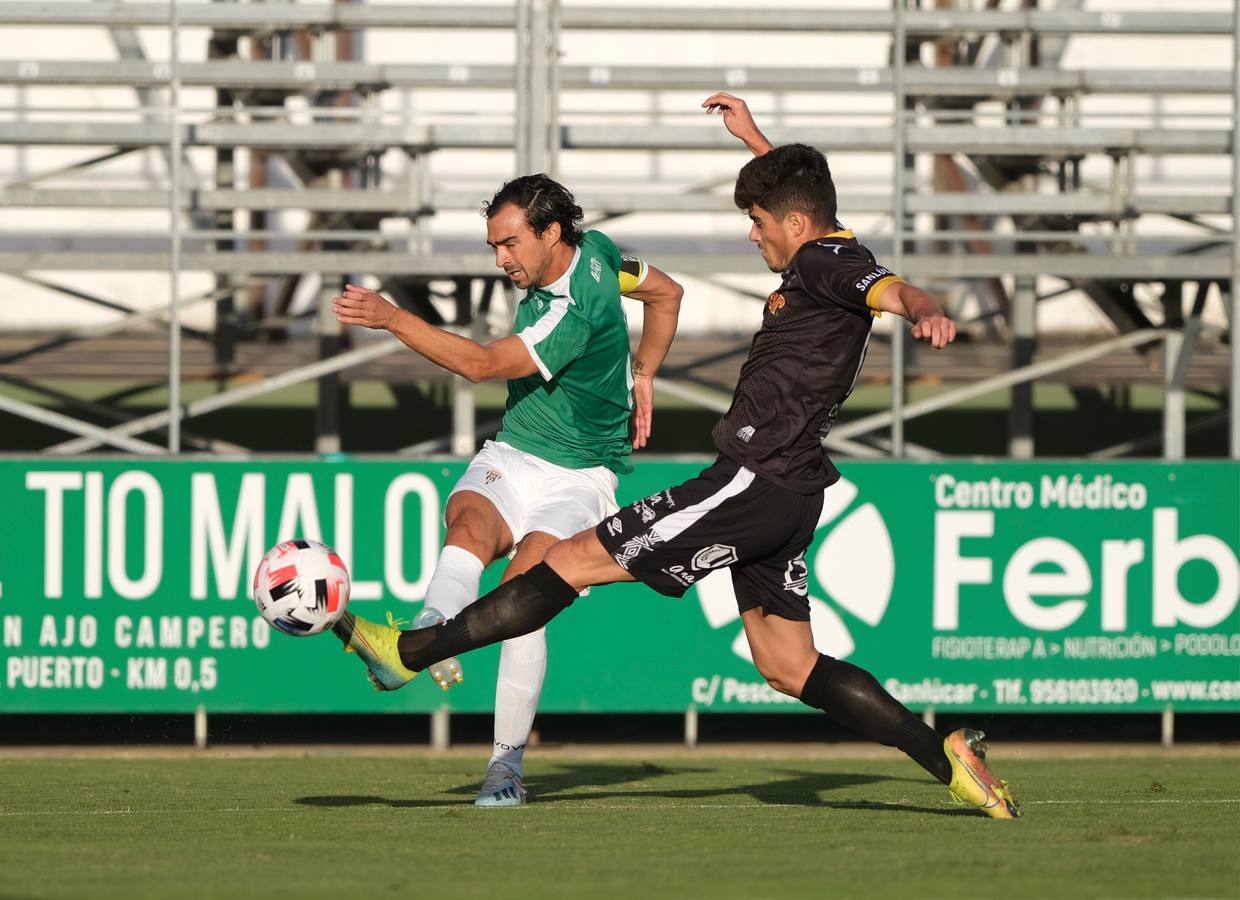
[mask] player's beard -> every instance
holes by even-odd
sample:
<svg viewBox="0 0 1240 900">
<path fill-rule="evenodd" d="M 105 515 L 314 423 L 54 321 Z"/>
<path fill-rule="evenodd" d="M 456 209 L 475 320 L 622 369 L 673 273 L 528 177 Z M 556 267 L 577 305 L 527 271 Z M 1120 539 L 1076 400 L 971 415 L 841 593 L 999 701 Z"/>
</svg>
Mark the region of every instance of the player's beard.
<svg viewBox="0 0 1240 900">
<path fill-rule="evenodd" d="M 759 249 L 764 262 L 770 271 L 777 273 L 783 272 L 787 267 L 789 262 L 785 254 L 780 253 L 776 248 L 770 245 L 767 245 Z"/>
</svg>

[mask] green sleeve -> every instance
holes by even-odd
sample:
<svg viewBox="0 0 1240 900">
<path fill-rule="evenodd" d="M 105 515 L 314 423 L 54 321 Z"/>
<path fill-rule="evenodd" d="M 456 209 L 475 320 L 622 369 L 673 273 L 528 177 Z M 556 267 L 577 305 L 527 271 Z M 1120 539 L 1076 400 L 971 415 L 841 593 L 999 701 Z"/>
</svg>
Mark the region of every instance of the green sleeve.
<svg viewBox="0 0 1240 900">
<path fill-rule="evenodd" d="M 584 351 L 590 336 L 590 325 L 573 300 L 561 296 L 552 301 L 548 309 L 540 318 L 517 335 L 526 345 L 543 379 L 549 381 Z"/>
</svg>

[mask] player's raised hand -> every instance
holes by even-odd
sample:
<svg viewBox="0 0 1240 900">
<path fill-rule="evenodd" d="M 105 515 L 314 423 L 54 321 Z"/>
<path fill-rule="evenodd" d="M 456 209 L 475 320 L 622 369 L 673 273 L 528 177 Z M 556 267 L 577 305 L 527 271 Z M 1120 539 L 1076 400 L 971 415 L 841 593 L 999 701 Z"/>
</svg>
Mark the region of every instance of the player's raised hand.
<svg viewBox="0 0 1240 900">
<path fill-rule="evenodd" d="M 914 338 L 930 343 L 933 349 L 942 349 L 948 344 L 955 340 L 957 331 L 954 321 L 944 314 L 939 313 L 922 317 L 913 325 L 912 334 Z"/>
<path fill-rule="evenodd" d="M 726 92 L 717 92 L 706 99 L 701 105 L 709 115 L 717 113 L 721 115 L 725 126 L 730 133 L 739 139 L 756 155 L 763 155 L 773 147 L 758 128 L 744 100 Z"/>
<path fill-rule="evenodd" d="M 637 375 L 634 379 L 634 407 L 631 420 L 631 429 L 634 449 L 639 449 L 645 446 L 651 433 L 651 429 L 653 402 L 653 377 Z"/>
<path fill-rule="evenodd" d="M 333 311 L 340 323 L 348 325 L 358 325 L 373 329 L 387 329 L 395 319 L 398 309 L 378 293 L 352 284 L 347 284 L 343 293 L 333 299 Z"/>
</svg>

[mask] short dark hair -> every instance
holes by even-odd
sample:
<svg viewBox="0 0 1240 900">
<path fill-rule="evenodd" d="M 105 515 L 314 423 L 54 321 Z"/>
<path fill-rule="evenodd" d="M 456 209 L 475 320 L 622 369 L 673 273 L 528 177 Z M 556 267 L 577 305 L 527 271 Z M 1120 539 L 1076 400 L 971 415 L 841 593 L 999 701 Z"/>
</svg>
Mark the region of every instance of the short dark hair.
<svg viewBox="0 0 1240 900">
<path fill-rule="evenodd" d="M 734 190 L 735 205 L 749 213 L 755 205 L 761 206 L 780 219 L 795 211 L 808 215 L 818 226 L 835 226 L 837 210 L 837 196 L 826 157 L 814 148 L 801 144 L 791 144 L 778 147 L 748 162 L 739 173 Z"/>
<path fill-rule="evenodd" d="M 568 189 L 545 174 L 541 173 L 519 177 L 505 183 L 488 203 L 484 204 L 482 211 L 489 221 L 506 205 L 513 204 L 524 211 L 527 223 L 536 236 L 540 237 L 554 223 L 559 223 L 561 231 L 561 240 L 566 244 L 574 247 L 580 244 L 583 236 L 579 226 L 584 216 L 583 210 L 577 204 L 573 195 Z"/>
</svg>

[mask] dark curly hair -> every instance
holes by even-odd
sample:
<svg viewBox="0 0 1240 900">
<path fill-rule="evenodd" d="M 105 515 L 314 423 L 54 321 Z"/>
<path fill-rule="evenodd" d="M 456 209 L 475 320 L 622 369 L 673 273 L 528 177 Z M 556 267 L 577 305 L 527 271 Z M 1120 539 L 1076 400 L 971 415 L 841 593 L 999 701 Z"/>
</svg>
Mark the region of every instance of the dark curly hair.
<svg viewBox="0 0 1240 900">
<path fill-rule="evenodd" d="M 569 190 L 544 173 L 522 176 L 507 182 L 499 189 L 491 200 L 483 206 L 482 213 L 488 220 L 495 216 L 505 205 L 514 204 L 524 211 L 527 223 L 536 236 L 540 237 L 552 223 L 559 223 L 561 232 L 561 240 L 570 247 L 579 245 L 583 236 L 579 226 L 584 216 L 583 211 Z"/>
<path fill-rule="evenodd" d="M 739 173 L 734 190 L 734 201 L 737 207 L 748 212 L 757 204 L 781 220 L 793 211 L 807 214 L 817 226 L 832 227 L 836 223 L 837 205 L 836 191 L 825 156 L 814 148 L 801 144 L 791 144 L 778 147 L 748 162 Z"/>
</svg>

